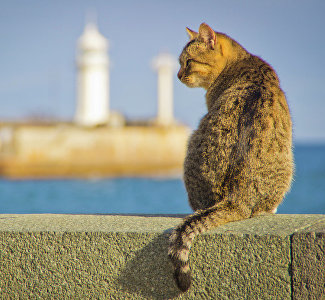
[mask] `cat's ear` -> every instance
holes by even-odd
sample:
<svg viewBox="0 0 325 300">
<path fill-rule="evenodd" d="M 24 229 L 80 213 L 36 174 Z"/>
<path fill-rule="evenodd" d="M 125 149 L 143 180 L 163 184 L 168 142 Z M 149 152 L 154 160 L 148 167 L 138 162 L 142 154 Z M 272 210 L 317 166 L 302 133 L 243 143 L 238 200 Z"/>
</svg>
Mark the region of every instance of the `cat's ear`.
<svg viewBox="0 0 325 300">
<path fill-rule="evenodd" d="M 216 44 L 216 34 L 212 28 L 205 23 L 202 23 L 199 28 L 198 39 L 203 42 L 207 44 L 209 48 L 214 49 Z"/>
<path fill-rule="evenodd" d="M 186 30 L 189 36 L 190 40 L 191 40 L 195 39 L 198 35 L 198 33 L 192 30 L 187 27 L 186 26 Z"/>
</svg>

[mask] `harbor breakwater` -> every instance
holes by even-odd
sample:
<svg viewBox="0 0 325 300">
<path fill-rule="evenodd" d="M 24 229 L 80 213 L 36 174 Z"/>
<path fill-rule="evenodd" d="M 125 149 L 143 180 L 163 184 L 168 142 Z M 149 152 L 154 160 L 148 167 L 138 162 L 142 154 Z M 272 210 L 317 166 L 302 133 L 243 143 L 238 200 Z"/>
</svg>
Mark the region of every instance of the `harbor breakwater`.
<svg viewBox="0 0 325 300">
<path fill-rule="evenodd" d="M 8 125 L 4 124 L 0 126 L 0 175 L 11 178 L 46 177 L 84 177 L 117 176 L 149 176 L 181 174 L 183 162 L 185 156 L 187 140 L 190 132 L 189 128 L 179 125 L 165 127 L 153 126 L 135 126 L 84 128 L 69 124 L 59 123 L 55 125 Z"/>
</svg>

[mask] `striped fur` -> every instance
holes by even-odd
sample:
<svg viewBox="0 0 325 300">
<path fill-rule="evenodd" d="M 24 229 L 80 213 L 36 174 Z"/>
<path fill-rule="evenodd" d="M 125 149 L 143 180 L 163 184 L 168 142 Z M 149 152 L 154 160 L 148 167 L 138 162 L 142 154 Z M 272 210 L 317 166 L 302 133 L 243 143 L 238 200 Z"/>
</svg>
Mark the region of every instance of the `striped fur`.
<svg viewBox="0 0 325 300">
<path fill-rule="evenodd" d="M 189 254 L 193 241 L 196 236 L 225 223 L 244 219 L 265 213 L 274 213 L 290 187 L 293 171 L 292 138 L 292 126 L 288 106 L 277 76 L 273 69 L 261 59 L 249 53 L 235 41 L 223 34 L 214 32 L 209 26 L 202 23 L 198 33 L 188 30 L 191 39 L 180 55 L 180 69 L 177 77 L 189 87 L 202 87 L 207 90 L 206 101 L 208 112 L 202 119 L 197 130 L 192 135 L 189 141 L 184 167 L 184 180 L 190 204 L 195 213 L 187 217 L 171 234 L 168 254 L 174 266 L 174 277 L 177 285 L 183 293 L 191 286 L 191 274 L 189 264 Z"/>
<path fill-rule="evenodd" d="M 189 254 L 193 241 L 196 236 L 205 232 L 217 226 L 224 224 L 228 222 L 240 220 L 249 217 L 249 216 L 239 212 L 239 211 L 236 207 L 232 207 L 231 203 L 222 202 L 208 209 L 197 212 L 184 219 L 183 223 L 174 229 L 169 239 L 170 243 L 168 254 L 175 268 L 174 277 L 179 289 L 184 292 L 191 286 L 191 275 L 188 258 L 189 258 Z"/>
</svg>

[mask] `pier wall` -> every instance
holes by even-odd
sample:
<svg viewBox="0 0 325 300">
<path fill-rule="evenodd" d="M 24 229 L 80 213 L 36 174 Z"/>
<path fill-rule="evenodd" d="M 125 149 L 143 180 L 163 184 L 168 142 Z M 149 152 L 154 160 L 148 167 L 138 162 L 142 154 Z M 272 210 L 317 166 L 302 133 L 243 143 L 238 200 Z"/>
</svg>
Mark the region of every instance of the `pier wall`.
<svg viewBox="0 0 325 300">
<path fill-rule="evenodd" d="M 10 177 L 80 177 L 166 175 L 181 174 L 186 150 L 187 140 L 190 132 L 189 128 L 182 126 L 159 127 L 155 126 L 135 126 L 86 128 L 62 124 L 48 126 L 35 126 L 31 125 L 9 126 L 0 128 L 0 175 Z M 1 136 L 5 137 L 3 142 L 1 144 Z"/>
<path fill-rule="evenodd" d="M 325 215 L 269 215 L 227 224 L 200 236 L 196 239 L 191 250 L 190 259 L 193 281 L 191 289 L 183 295 L 177 290 L 172 277 L 172 267 L 167 257 L 168 237 L 170 230 L 182 220 L 179 216 L 83 215 L 46 215 L 0 215 L 0 299 L 208 299 L 325 299 Z"/>
</svg>

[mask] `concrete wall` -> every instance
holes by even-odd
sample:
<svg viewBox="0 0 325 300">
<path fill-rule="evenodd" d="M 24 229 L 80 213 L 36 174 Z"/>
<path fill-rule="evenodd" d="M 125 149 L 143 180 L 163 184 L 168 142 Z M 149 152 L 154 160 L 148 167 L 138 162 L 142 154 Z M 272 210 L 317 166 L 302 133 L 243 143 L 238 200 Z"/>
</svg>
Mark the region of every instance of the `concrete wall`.
<svg viewBox="0 0 325 300">
<path fill-rule="evenodd" d="M 68 125 L 61 124 L 50 126 L 36 126 L 28 125 L 18 126 L 12 129 L 12 155 L 1 156 L 1 146 L 0 150 L 0 175 L 11 177 L 38 177 L 71 176 L 75 177 L 104 176 L 114 176 L 159 175 L 167 175 L 175 173 L 181 174 L 183 162 L 185 155 L 189 129 L 184 126 L 175 126 L 166 128 L 150 126 L 129 126 L 116 128 L 104 127 L 90 129 Z"/>
<path fill-rule="evenodd" d="M 168 234 L 171 228 L 182 220 L 177 216 L 70 215 L 0 215 L 0 299 L 207 299 L 325 299 L 324 287 L 325 281 L 325 215 L 270 215 L 228 224 L 201 236 L 196 239 L 191 252 L 190 258 L 193 275 L 193 287 L 185 294 L 180 294 L 173 281 L 171 265 L 167 258 Z"/>
</svg>

